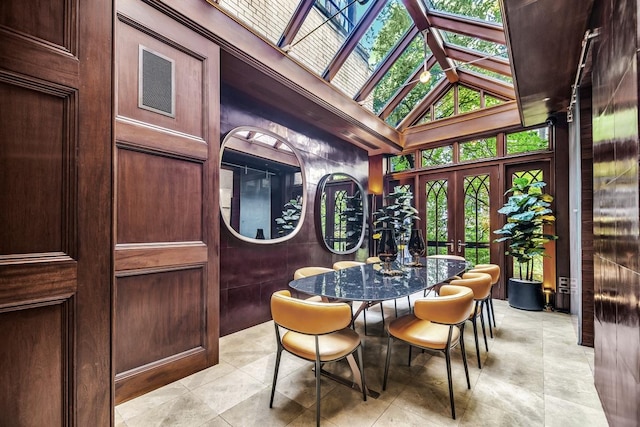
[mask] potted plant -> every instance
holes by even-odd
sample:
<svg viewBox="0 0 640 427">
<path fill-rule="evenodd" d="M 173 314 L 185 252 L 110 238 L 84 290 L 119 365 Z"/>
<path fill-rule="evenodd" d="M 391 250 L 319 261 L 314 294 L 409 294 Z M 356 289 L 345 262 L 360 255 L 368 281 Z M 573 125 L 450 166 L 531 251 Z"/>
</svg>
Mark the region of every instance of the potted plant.
<svg viewBox="0 0 640 427">
<path fill-rule="evenodd" d="M 534 279 L 534 260 L 545 255 L 545 244 L 558 238 L 556 235 L 545 233 L 545 227 L 554 223 L 555 217 L 551 208 L 552 196 L 541 191 L 547 184 L 541 181 L 532 182 L 527 178 L 522 177 L 513 179 L 513 185 L 504 195 L 510 195 L 508 200 L 498 213 L 506 215 L 507 220 L 504 226 L 493 232 L 501 236 L 495 242 L 507 242 L 508 249 L 505 253 L 513 257 L 515 261 L 514 270 L 514 277 L 510 278 L 508 284 L 508 296 L 509 304 L 513 307 L 528 310 L 542 310 L 544 306 L 544 298 L 542 286 L 542 282 Z"/>
<path fill-rule="evenodd" d="M 398 191 L 391 193 L 385 197 L 387 202 L 386 205 L 374 212 L 374 239 L 379 238 L 382 231 L 386 229 L 390 229 L 394 231 L 396 242 L 399 249 L 403 252 L 409 239 L 414 222 L 419 220 L 418 211 L 412 204 L 413 195 L 411 191 L 406 190 L 404 191 Z M 404 259 L 404 254 L 402 254 L 402 259 Z"/>
<path fill-rule="evenodd" d="M 284 206 L 281 217 L 275 219 L 277 232 L 279 237 L 285 236 L 291 233 L 297 226 L 301 216 L 302 210 L 302 196 L 296 196 L 296 198 L 289 201 Z"/>
</svg>

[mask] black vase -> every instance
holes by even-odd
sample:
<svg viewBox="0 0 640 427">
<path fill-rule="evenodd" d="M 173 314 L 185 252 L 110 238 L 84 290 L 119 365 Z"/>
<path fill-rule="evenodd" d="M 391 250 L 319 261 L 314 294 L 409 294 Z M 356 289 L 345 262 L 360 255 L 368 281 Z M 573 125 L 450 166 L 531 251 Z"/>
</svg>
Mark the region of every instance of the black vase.
<svg viewBox="0 0 640 427">
<path fill-rule="evenodd" d="M 381 231 L 381 235 L 378 243 L 377 250 L 378 256 L 384 264 L 384 271 L 390 271 L 390 263 L 396 259 L 398 252 L 398 248 L 395 236 L 394 230 L 390 228 L 386 228 Z"/>
<path fill-rule="evenodd" d="M 408 244 L 408 249 L 410 254 L 413 258 L 412 261 L 412 265 L 417 267 L 421 266 L 419 262 L 419 257 L 424 256 L 425 252 L 425 243 L 420 229 L 416 228 L 412 229 L 410 238 Z"/>
</svg>

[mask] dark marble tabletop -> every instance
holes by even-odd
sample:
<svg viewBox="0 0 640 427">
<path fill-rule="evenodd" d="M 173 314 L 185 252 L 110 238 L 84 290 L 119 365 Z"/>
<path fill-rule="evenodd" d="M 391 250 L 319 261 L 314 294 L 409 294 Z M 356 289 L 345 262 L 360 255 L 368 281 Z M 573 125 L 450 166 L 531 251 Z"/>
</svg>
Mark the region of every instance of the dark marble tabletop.
<svg viewBox="0 0 640 427">
<path fill-rule="evenodd" d="M 424 267 L 412 267 L 402 266 L 397 262 L 391 263 L 391 268 L 398 271 L 398 275 L 381 275 L 382 264 L 368 264 L 330 272 L 291 281 L 288 285 L 295 290 L 310 295 L 318 295 L 332 299 L 364 301 L 379 301 L 400 298 L 432 287 L 454 276 L 461 274 L 468 267 L 465 261 L 437 258 L 422 258 L 420 261 Z"/>
</svg>

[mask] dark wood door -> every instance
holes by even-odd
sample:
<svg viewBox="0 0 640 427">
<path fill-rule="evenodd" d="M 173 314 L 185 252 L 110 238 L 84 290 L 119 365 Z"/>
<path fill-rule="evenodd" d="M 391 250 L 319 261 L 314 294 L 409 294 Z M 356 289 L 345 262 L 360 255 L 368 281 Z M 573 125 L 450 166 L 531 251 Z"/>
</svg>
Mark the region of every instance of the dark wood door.
<svg viewBox="0 0 640 427">
<path fill-rule="evenodd" d="M 111 110 L 112 2 L 108 0 L 44 0 L 29 4 L 16 0 L 5 0 L 0 7 L 0 371 L 0 425 L 41 426 L 106 426 L 112 423 L 111 306 L 112 115 Z"/>
<path fill-rule="evenodd" d="M 124 0 L 117 5 L 115 68 L 116 72 L 115 168 L 115 218 L 114 349 L 115 395 L 117 404 L 218 362 L 219 308 L 218 236 L 219 232 L 218 187 L 217 171 L 219 144 L 219 48 L 215 44 L 151 6 L 136 0 Z"/>
<path fill-rule="evenodd" d="M 419 191 L 416 198 L 426 242 L 428 254 L 453 255 L 462 256 L 473 264 L 486 263 L 493 263 L 501 265 L 500 248 L 493 241 L 492 231 L 500 227 L 500 218 L 494 213 L 499 208 L 503 190 L 499 180 L 499 166 L 479 166 L 462 168 L 456 170 L 427 173 L 419 176 Z M 494 291 L 499 297 L 503 297 L 503 288 L 500 283 Z"/>
</svg>

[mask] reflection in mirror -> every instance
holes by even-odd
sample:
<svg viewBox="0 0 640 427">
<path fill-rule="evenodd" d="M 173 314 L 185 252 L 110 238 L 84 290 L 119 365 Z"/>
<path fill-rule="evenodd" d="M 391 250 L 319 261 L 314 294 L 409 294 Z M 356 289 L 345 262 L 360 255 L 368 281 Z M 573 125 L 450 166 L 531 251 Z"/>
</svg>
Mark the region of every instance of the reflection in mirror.
<svg viewBox="0 0 640 427">
<path fill-rule="evenodd" d="M 340 173 L 334 173 L 324 177 L 319 184 L 316 205 L 316 223 L 323 241 L 328 250 L 337 254 L 346 254 L 355 252 L 361 245 L 364 239 L 365 225 L 365 209 L 364 190 L 356 179 L 346 174 Z"/>
<path fill-rule="evenodd" d="M 266 130 L 250 127 L 238 127 L 229 132 L 223 142 L 221 150 L 220 177 L 220 198 L 221 216 L 231 232 L 240 239 L 256 243 L 272 243 L 286 240 L 294 236 L 301 227 L 304 217 L 304 176 L 300 159 L 297 154 L 283 138 Z"/>
</svg>

